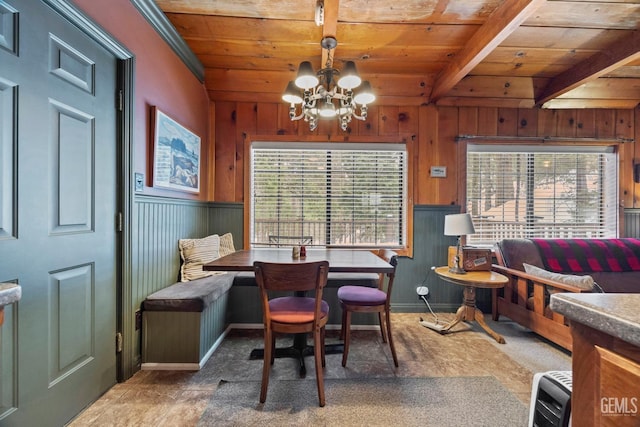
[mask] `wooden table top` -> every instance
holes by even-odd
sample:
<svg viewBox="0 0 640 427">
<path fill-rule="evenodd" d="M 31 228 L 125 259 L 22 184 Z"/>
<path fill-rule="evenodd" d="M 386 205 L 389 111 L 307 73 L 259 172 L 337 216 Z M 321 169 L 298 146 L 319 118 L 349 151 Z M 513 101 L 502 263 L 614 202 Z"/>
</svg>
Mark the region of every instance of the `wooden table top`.
<svg viewBox="0 0 640 427">
<path fill-rule="evenodd" d="M 203 269 L 209 271 L 253 271 L 253 265 L 254 261 L 285 263 L 301 263 L 325 260 L 329 261 L 329 272 L 392 273 L 394 267 L 368 250 L 332 249 L 308 249 L 306 258 L 292 259 L 292 248 L 255 248 L 257 249 L 240 250 L 203 265 Z"/>
<path fill-rule="evenodd" d="M 463 286 L 469 286 L 483 288 L 499 288 L 503 287 L 507 284 L 509 279 L 505 276 L 499 273 L 492 271 L 468 271 L 464 274 L 458 274 L 450 272 L 448 266 L 442 266 L 435 269 L 436 274 L 446 281 Z"/>
</svg>

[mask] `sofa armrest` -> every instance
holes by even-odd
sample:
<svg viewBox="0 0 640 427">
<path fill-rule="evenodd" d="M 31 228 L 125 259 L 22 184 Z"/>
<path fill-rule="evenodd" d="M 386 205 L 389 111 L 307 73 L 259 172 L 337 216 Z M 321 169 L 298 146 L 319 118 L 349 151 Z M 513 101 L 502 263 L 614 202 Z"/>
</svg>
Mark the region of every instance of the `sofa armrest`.
<svg viewBox="0 0 640 427">
<path fill-rule="evenodd" d="M 501 266 L 494 264 L 492 266 L 492 270 L 505 275 L 510 278 L 513 277 L 517 277 L 526 280 L 535 286 L 541 286 L 554 288 L 564 292 L 585 293 L 592 292 L 581 288 L 552 280 L 543 278 L 529 274 L 523 271 Z"/>
<path fill-rule="evenodd" d="M 497 289 L 493 290 L 492 312 L 494 320 L 498 320 L 501 310 L 500 305 L 502 304 L 518 306 L 522 310 L 538 316 L 552 319 L 560 324 L 564 324 L 564 316 L 551 310 L 549 306 L 550 294 L 557 292 L 583 293 L 589 291 L 578 287 L 547 279 L 532 275 L 520 270 L 510 268 L 494 264 L 491 269 L 510 278 L 508 284 L 501 290 Z M 503 295 L 499 297 L 499 290 Z"/>
</svg>

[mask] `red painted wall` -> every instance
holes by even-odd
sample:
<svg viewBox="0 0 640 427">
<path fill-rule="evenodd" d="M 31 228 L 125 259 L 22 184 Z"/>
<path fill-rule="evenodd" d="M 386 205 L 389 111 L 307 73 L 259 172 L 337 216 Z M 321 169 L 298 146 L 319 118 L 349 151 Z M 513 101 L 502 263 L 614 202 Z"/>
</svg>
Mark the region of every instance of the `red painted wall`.
<svg viewBox="0 0 640 427">
<path fill-rule="evenodd" d="M 190 198 L 205 200 L 207 192 L 207 163 L 209 143 L 208 126 L 209 112 L 209 102 L 205 87 L 182 62 L 169 46 L 165 43 L 129 0 L 111 0 L 107 1 L 85 0 L 72 0 L 75 4 L 97 23 L 111 34 L 135 56 L 135 121 L 134 142 L 135 146 L 134 171 L 145 174 L 145 194 Z M 201 137 L 201 163 L 200 192 L 198 196 L 189 193 L 163 190 L 150 187 L 152 182 L 150 166 L 153 152 L 152 148 L 150 122 L 152 106 L 156 106 L 175 120 Z"/>
</svg>

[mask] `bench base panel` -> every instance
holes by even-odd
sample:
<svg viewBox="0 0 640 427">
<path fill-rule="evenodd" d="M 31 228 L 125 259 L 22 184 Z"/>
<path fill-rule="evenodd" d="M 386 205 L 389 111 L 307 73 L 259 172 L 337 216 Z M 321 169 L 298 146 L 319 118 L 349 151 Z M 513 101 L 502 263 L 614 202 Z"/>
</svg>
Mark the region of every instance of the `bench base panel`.
<svg viewBox="0 0 640 427">
<path fill-rule="evenodd" d="M 228 294 L 226 293 L 200 312 L 143 311 L 143 330 L 142 369 L 164 369 L 197 370 L 203 366 L 220 343 L 226 334 L 228 325 L 226 317 Z"/>
</svg>

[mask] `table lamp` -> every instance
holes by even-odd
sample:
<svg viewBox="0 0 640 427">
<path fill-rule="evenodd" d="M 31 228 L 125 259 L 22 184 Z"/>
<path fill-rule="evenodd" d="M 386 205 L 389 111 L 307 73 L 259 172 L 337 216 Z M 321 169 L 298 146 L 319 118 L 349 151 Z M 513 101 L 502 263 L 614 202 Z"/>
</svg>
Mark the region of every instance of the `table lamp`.
<svg viewBox="0 0 640 427">
<path fill-rule="evenodd" d="M 444 235 L 449 236 L 457 236 L 457 241 L 456 254 L 454 258 L 454 264 L 449 270 L 449 272 L 457 274 L 466 274 L 465 270 L 461 266 L 461 254 L 462 250 L 461 241 L 461 236 L 475 233 L 474 226 L 470 214 L 466 213 L 456 214 L 445 215 L 444 230 Z"/>
</svg>

